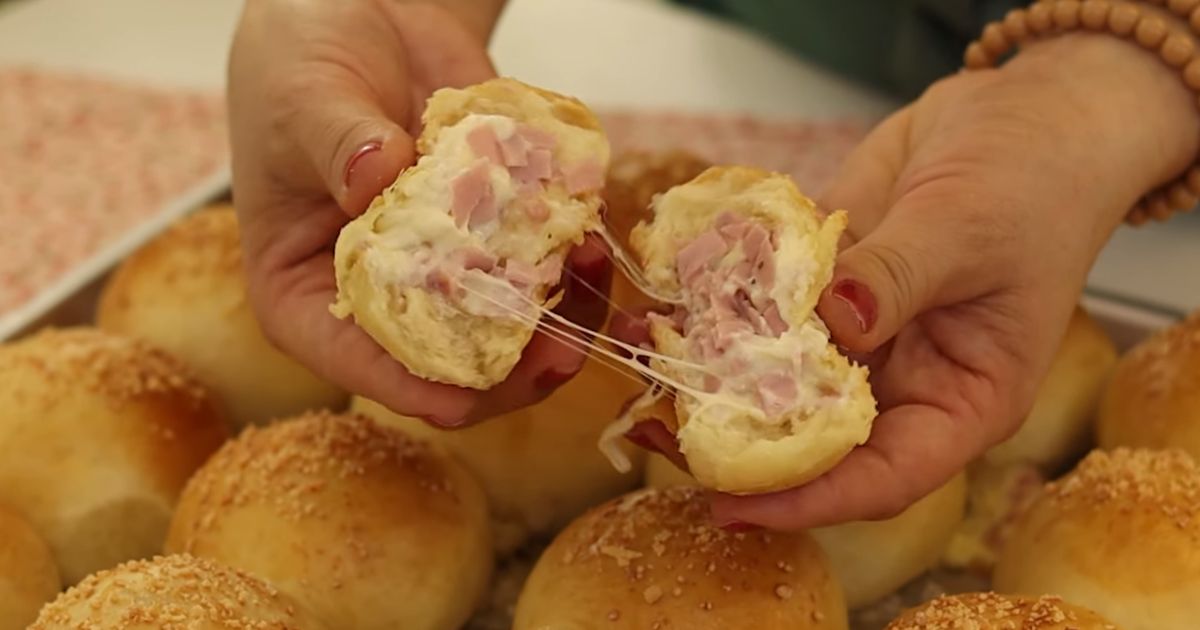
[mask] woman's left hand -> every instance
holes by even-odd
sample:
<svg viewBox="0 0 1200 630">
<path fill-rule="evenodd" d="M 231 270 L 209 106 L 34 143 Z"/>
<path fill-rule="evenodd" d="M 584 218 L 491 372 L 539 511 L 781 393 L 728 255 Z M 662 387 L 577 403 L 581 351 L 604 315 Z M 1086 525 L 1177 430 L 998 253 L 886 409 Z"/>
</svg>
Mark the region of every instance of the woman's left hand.
<svg viewBox="0 0 1200 630">
<path fill-rule="evenodd" d="M 1101 35 L 1069 35 L 1032 46 L 1001 69 L 966 73 L 947 78 L 878 127 L 846 162 L 839 178 L 821 199 L 823 209 L 847 208 L 851 223 L 833 280 L 817 309 L 838 343 L 868 364 L 880 411 L 869 440 L 821 478 L 792 490 L 756 496 L 715 495 L 712 504 L 715 522 L 789 530 L 893 516 L 950 479 L 971 460 L 1014 432 L 1029 410 L 1099 250 L 1141 194 L 1182 170 L 1196 153 L 1200 127 L 1193 100 L 1177 76 L 1136 46 Z M 670 452 L 673 442 L 661 427 L 641 426 L 639 439 Z M 637 326 L 624 323 L 625 336 L 637 338 Z"/>
</svg>

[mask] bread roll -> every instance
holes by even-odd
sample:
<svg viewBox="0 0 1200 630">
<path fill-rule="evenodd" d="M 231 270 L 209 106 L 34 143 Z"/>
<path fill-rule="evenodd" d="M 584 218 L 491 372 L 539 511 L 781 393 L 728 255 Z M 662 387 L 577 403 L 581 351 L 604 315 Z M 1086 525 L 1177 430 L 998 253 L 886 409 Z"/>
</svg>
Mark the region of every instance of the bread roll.
<svg viewBox="0 0 1200 630">
<path fill-rule="evenodd" d="M 211 396 L 176 359 L 146 344 L 88 328 L 47 330 L 0 347 L 0 489 L 0 500 L 23 514 L 49 543 L 64 581 L 69 586 L 91 573 L 130 559 L 149 557 L 160 550 L 173 506 L 187 478 L 227 437 L 227 427 Z"/>
<path fill-rule="evenodd" d="M 940 597 L 908 611 L 887 626 L 888 630 L 1121 630 L 1115 625 L 1089 610 L 1067 603 L 1060 598 L 1048 596 L 1032 597 L 1018 597 L 987 593 L 969 593 Z"/>
<path fill-rule="evenodd" d="M 678 303 L 671 317 L 650 315 L 651 336 L 658 354 L 650 362 L 675 392 L 674 418 L 659 418 L 676 432 L 691 473 L 706 487 L 737 494 L 765 492 L 801 485 L 827 471 L 868 437 L 876 409 L 865 367 L 853 365 L 837 351 L 814 310 L 820 294 L 831 277 L 838 240 L 847 222 L 844 211 L 823 218 L 786 176 L 740 167 L 713 167 L 689 183 L 672 189 L 655 201 L 653 221 L 636 226 L 630 240 L 642 263 L 649 293 Z"/>
<path fill-rule="evenodd" d="M 143 561 L 134 561 L 92 575 L 45 607 L 29 630 L 185 630 L 334 630 L 322 625 L 294 601 L 254 577 L 207 560 L 184 555 L 169 555 Z"/>
<path fill-rule="evenodd" d="M 1033 463 L 1046 472 L 1060 472 L 1062 466 L 1086 452 L 1090 446 L 1092 422 L 1100 396 L 1117 360 L 1116 346 L 1104 330 L 1082 308 L 1076 307 L 1047 376 L 1040 386 L 1034 405 L 1022 426 L 1013 436 L 988 451 L 984 458 L 990 463 L 1001 466 L 1023 463 Z"/>
<path fill-rule="evenodd" d="M 657 152 L 636 150 L 620 153 L 614 157 L 610 166 L 603 195 L 605 204 L 604 215 L 605 227 L 623 252 L 628 249 L 628 237 L 636 223 L 651 218 L 651 205 L 656 197 L 675 186 L 684 184 L 699 175 L 710 166 L 707 162 L 685 151 L 675 150 Z M 618 273 L 613 276 L 611 298 L 615 306 L 622 309 L 653 304 L 653 300 L 642 293 L 625 275 Z"/>
<path fill-rule="evenodd" d="M 252 426 L 220 450 L 189 482 L 171 525 L 165 550 L 210 558 L 259 576 L 310 608 L 328 627 L 340 630 L 435 630 L 459 628 L 482 598 L 493 564 L 485 500 L 476 482 L 457 462 L 426 444 L 360 416 L 313 413 L 260 428 Z"/>
<path fill-rule="evenodd" d="M 524 587 L 517 606 L 514 630 L 609 628 L 686 628 L 690 630 L 785 628 L 790 630 L 847 629 L 846 611 L 841 592 L 818 545 L 807 534 L 731 533 L 710 525 L 708 504 L 699 488 L 679 488 L 639 490 L 595 508 L 569 525 L 544 552 Z"/>
<path fill-rule="evenodd" d="M 49 546 L 24 518 L 4 506 L 0 506 L 0 630 L 23 630 L 33 622 L 42 606 L 56 597 L 63 586 Z"/>
<path fill-rule="evenodd" d="M 1200 459 L 1200 310 L 1184 321 L 1161 331 L 1136 346 L 1121 359 L 1104 394 L 1098 417 L 1098 442 L 1103 449 L 1121 446 L 1155 448 L 1179 448 Z"/>
<path fill-rule="evenodd" d="M 965 474 L 960 474 L 895 517 L 877 521 L 862 521 L 815 529 L 809 532 L 825 552 L 830 565 L 840 584 L 848 607 L 856 609 L 873 603 L 936 565 L 964 515 L 967 487 Z M 646 467 L 646 486 L 661 488 L 698 485 L 695 479 L 675 466 L 663 456 L 655 454 L 648 459 Z"/>
<path fill-rule="evenodd" d="M 862 521 L 815 529 L 810 532 L 829 558 L 829 562 L 842 587 L 848 607 L 855 609 L 872 604 L 935 566 L 963 517 L 966 498 L 966 477 L 960 474 L 895 517 L 878 521 Z"/>
<path fill-rule="evenodd" d="M 586 233 L 600 229 L 600 195 L 609 158 L 609 145 L 596 117 L 580 102 L 508 79 L 496 79 L 464 89 L 439 89 L 427 103 L 417 149 L 421 159 L 375 200 L 365 214 L 346 225 L 338 239 L 335 254 L 338 297 L 332 311 L 339 317 L 350 317 L 411 372 L 425 379 L 486 390 L 506 378 L 531 338 L 542 309 L 552 307 L 560 297 L 549 292 L 560 280 L 563 262 L 571 246 L 581 244 Z"/>
<path fill-rule="evenodd" d="M 246 298 L 246 281 L 242 270 L 237 219 L 232 208 L 224 207 L 199 212 L 183 219 L 124 261 L 104 287 L 97 310 L 98 327 L 120 334 L 142 338 L 176 356 L 193 368 L 199 379 L 213 390 L 237 427 L 292 415 L 309 409 L 345 406 L 346 394 L 322 380 L 272 346 L 263 335 Z"/>
<path fill-rule="evenodd" d="M 652 488 L 667 488 L 677 486 L 695 486 L 699 485 L 695 478 L 681 469 L 664 456 L 658 453 L 651 453 L 646 457 L 644 480 L 644 486 Z"/>
<path fill-rule="evenodd" d="M 945 567 L 958 570 L 965 570 L 982 577 L 990 577 L 999 552 L 1012 532 L 1013 526 L 1024 510 L 1037 498 L 1048 477 L 1031 463 L 1016 463 L 1005 465 L 992 465 L 980 459 L 967 469 L 967 502 L 966 515 L 957 528 L 945 549 L 942 560 Z"/>
<path fill-rule="evenodd" d="M 498 554 L 508 554 L 534 535 L 550 534 L 590 507 L 639 485 L 644 451 L 627 445 L 625 451 L 635 467 L 625 475 L 616 471 L 595 447 L 601 432 L 619 412 L 622 402 L 636 395 L 640 384 L 591 360 L 582 371 L 543 402 L 467 428 L 451 431 L 433 428 L 421 420 L 395 415 L 377 403 L 356 397 L 351 407 L 389 425 L 444 447 L 461 461 L 481 484 L 489 499 Z"/>
<path fill-rule="evenodd" d="M 997 591 L 1022 594 L 1052 593 L 1098 612 L 1127 630 L 1191 630 L 1196 628 L 1200 586 L 1200 467 L 1184 452 L 1120 449 L 1110 452 L 1094 451 L 1063 479 L 1048 484 L 1043 494 L 1017 523 L 997 562 L 994 584 Z"/>
</svg>

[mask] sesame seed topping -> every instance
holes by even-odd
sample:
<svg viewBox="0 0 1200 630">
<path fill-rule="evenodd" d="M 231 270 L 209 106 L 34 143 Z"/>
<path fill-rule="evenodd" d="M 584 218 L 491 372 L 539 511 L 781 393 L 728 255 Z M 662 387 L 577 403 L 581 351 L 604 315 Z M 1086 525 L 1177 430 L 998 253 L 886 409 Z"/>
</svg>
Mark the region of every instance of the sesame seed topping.
<svg viewBox="0 0 1200 630">
<path fill-rule="evenodd" d="M 652 585 L 643 590 L 643 597 L 646 603 L 653 605 L 663 598 L 663 592 L 660 586 Z"/>
<path fill-rule="evenodd" d="M 776 596 L 783 600 L 789 600 L 794 594 L 794 590 L 788 585 L 784 584 L 780 584 L 775 587 L 775 591 Z"/>
<path fill-rule="evenodd" d="M 1093 613 L 1066 603 L 1057 597 L 1045 596 L 1035 598 L 999 595 L 994 593 L 970 593 L 951 596 L 940 596 L 909 612 L 888 626 L 888 630 L 961 630 L 966 628 L 991 627 L 995 624 L 1027 630 L 1058 628 L 1063 624 L 1095 630 L 1113 627 Z"/>
</svg>

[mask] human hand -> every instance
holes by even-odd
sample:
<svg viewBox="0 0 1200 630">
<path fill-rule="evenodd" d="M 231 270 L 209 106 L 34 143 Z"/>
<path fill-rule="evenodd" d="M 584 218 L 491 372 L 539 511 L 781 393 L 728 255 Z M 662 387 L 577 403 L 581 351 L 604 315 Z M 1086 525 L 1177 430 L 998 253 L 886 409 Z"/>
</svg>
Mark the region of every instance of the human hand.
<svg viewBox="0 0 1200 630">
<path fill-rule="evenodd" d="M 328 313 L 336 292 L 332 250 L 341 228 L 414 161 L 422 105 L 436 88 L 467 86 L 496 76 L 484 47 L 502 0 L 444 0 L 440 3 L 372 0 L 344 3 L 321 0 L 260 0 L 247 3 L 231 52 L 229 88 L 235 202 L 241 222 L 250 300 L 268 338 L 322 377 L 403 414 L 422 417 L 446 426 L 457 426 L 536 402 L 581 369 L 585 354 L 545 335 L 536 334 L 508 379 L 490 391 L 481 392 L 425 381 L 409 373 L 358 327 Z M 558 312 L 593 330 L 601 325 L 606 315 L 606 301 L 589 287 L 606 291 L 610 271 L 601 245 L 590 241 L 570 254 L 565 295 Z"/>
<path fill-rule="evenodd" d="M 757 496 L 713 495 L 714 521 L 790 530 L 893 516 L 941 485 L 989 447 L 1012 435 L 1028 412 L 1099 250 L 1139 196 L 1182 170 L 1196 153 L 1200 127 L 1191 98 L 1177 76 L 1131 44 L 1102 36 L 1073 35 L 1035 44 L 1000 70 L 959 74 L 932 87 L 924 96 L 880 125 L 849 158 L 836 181 L 821 199 L 822 208 L 849 210 L 850 225 L 833 280 L 817 309 L 837 342 L 872 369 L 871 383 L 881 409 L 869 441 L 820 478 L 799 488 Z M 634 441 L 665 451 L 681 464 L 672 438 L 660 424 L 635 427 Z M 615 326 L 624 337 L 637 340 L 644 333 L 628 320 Z M 1129 121 L 1131 113 L 1148 110 L 1161 116 Z"/>
</svg>

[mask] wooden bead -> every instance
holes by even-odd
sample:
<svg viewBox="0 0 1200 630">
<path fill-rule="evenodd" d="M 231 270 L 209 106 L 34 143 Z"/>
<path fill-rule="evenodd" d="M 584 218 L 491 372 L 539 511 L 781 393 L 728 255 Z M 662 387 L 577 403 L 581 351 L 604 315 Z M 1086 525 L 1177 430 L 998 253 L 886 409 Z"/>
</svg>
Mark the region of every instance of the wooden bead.
<svg viewBox="0 0 1200 630">
<path fill-rule="evenodd" d="M 1196 195 L 1200 195 L 1200 165 L 1193 165 L 1188 171 L 1184 177 L 1183 180 L 1190 190 Z"/>
<path fill-rule="evenodd" d="M 1052 25 L 1052 19 L 1050 5 L 1046 3 L 1040 3 L 1030 6 L 1026 13 L 1026 24 L 1030 32 L 1037 35 L 1043 34 L 1050 30 Z"/>
<path fill-rule="evenodd" d="M 1025 19 L 1025 11 L 1020 9 L 1015 9 L 1008 12 L 1003 20 L 1002 27 L 1005 37 L 1011 42 L 1018 43 L 1024 40 L 1028 35 L 1028 31 Z"/>
<path fill-rule="evenodd" d="M 1188 17 L 1195 8 L 1200 5 L 1200 0 L 1169 0 L 1168 5 L 1169 10 L 1178 16 L 1184 18 Z"/>
<path fill-rule="evenodd" d="M 1163 61 L 1173 68 L 1179 68 L 1190 62 L 1193 58 L 1196 46 L 1195 42 L 1191 36 L 1186 34 L 1177 32 L 1170 35 L 1164 40 L 1159 51 Z"/>
<path fill-rule="evenodd" d="M 1137 25 L 1141 17 L 1141 13 L 1134 5 L 1127 3 L 1123 3 L 1113 6 L 1109 14 L 1108 25 L 1110 31 L 1119 36 L 1126 36 L 1133 32 Z"/>
<path fill-rule="evenodd" d="M 1100 30 L 1106 28 L 1109 14 L 1112 5 L 1108 2 L 1104 0 L 1085 0 L 1081 6 L 1080 13 L 1080 20 L 1084 27 L 1093 30 Z"/>
<path fill-rule="evenodd" d="M 1155 16 L 1148 16 L 1138 22 L 1135 32 L 1135 39 L 1142 46 L 1146 48 L 1153 49 L 1158 48 L 1166 37 L 1168 29 L 1166 23 L 1161 19 Z"/>
<path fill-rule="evenodd" d="M 1171 207 L 1179 211 L 1185 211 L 1193 209 L 1200 200 L 1188 187 L 1185 183 L 1179 182 L 1171 185 L 1167 193 L 1167 200 Z"/>
<path fill-rule="evenodd" d="M 1005 36 L 999 23 L 994 22 L 989 24 L 984 29 L 980 41 L 985 50 L 990 58 L 995 59 L 1000 57 L 1010 50 L 1010 44 Z"/>
<path fill-rule="evenodd" d="M 967 69 L 982 69 L 992 66 L 992 61 L 983 46 L 979 41 L 975 41 L 968 45 L 964 55 L 964 64 Z"/>
<path fill-rule="evenodd" d="M 1081 3 L 1077 0 L 1061 0 L 1053 5 L 1052 14 L 1054 24 L 1059 28 L 1065 30 L 1073 29 L 1078 26 L 1080 19 L 1080 9 Z"/>
</svg>

